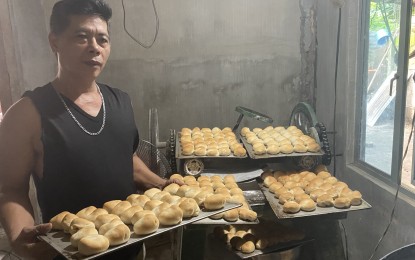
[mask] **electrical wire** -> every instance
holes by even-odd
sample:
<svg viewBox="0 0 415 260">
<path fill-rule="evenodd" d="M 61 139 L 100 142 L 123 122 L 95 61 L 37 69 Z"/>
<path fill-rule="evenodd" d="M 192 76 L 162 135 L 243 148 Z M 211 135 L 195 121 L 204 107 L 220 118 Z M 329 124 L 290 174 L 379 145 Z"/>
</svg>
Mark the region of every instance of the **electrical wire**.
<svg viewBox="0 0 415 260">
<path fill-rule="evenodd" d="M 144 48 L 148 49 L 152 47 L 156 40 L 158 35 L 159 29 L 159 18 L 157 12 L 157 11 L 154 0 L 152 0 L 152 3 L 154 11 L 156 21 L 156 25 L 155 34 L 151 44 L 147 45 L 138 40 L 127 30 L 126 25 L 126 12 L 125 7 L 124 0 L 121 1 L 123 12 L 123 24 L 124 30 L 130 38 L 134 40 L 137 43 Z"/>
<path fill-rule="evenodd" d="M 377 251 L 378 248 L 388 231 L 391 225 L 395 211 L 396 208 L 398 195 L 401 187 L 399 184 L 395 194 L 394 202 L 389 221 L 387 226 L 381 237 L 376 245 L 372 254 L 369 260 L 371 260 Z M 412 125 L 410 134 L 407 143 L 404 154 L 402 158 L 401 168 L 399 172 L 398 173 L 398 180 L 402 179 L 401 178 L 403 167 L 403 162 L 406 157 L 408 150 L 413 134 L 414 130 L 415 114 L 415 112 L 412 119 Z"/>
</svg>

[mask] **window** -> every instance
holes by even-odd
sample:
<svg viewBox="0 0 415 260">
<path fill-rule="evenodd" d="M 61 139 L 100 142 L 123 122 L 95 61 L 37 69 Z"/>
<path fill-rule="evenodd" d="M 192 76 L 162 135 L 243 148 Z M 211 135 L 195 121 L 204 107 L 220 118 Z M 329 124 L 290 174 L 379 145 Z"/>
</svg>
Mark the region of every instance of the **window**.
<svg viewBox="0 0 415 260">
<path fill-rule="evenodd" d="M 409 35 L 411 24 L 411 1 L 391 0 L 372 0 L 365 2 L 365 12 L 364 41 L 363 70 L 362 78 L 361 108 L 360 127 L 358 136 L 359 148 L 356 159 L 369 168 L 371 168 L 376 175 L 381 176 L 396 183 L 403 183 L 410 186 L 413 179 L 412 173 L 412 146 L 405 158 L 402 177 L 399 173 L 404 152 L 412 126 L 413 105 L 412 98 L 412 89 L 415 85 L 412 78 L 415 62 L 408 63 L 409 43 Z"/>
</svg>

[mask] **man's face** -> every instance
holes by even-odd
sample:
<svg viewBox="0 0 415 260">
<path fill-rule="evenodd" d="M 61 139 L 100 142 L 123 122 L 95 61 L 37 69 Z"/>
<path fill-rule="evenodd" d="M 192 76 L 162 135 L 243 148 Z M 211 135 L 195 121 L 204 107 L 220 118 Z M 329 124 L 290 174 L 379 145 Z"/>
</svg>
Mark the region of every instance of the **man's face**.
<svg viewBox="0 0 415 260">
<path fill-rule="evenodd" d="M 96 79 L 105 65 L 110 53 L 110 42 L 107 23 L 98 16 L 77 15 L 70 17 L 70 24 L 66 30 L 59 35 L 51 34 L 49 38 L 52 49 L 57 54 L 59 67 L 59 73 L 63 76 L 73 76 L 88 79 Z"/>
</svg>

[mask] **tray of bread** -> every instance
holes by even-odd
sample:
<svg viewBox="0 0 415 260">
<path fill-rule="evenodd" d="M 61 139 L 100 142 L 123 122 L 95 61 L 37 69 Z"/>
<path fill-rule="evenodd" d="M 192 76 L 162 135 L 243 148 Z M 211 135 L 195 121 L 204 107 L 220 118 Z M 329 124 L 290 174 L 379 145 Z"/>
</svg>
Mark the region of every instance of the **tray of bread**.
<svg viewBox="0 0 415 260">
<path fill-rule="evenodd" d="M 241 258 L 244 259 L 266 254 L 273 252 L 295 247 L 312 241 L 314 240 L 306 237 L 303 231 L 290 227 L 285 226 L 277 222 L 268 220 L 261 220 L 261 224 L 253 226 L 239 225 L 217 226 L 213 229 L 213 233 L 209 237 L 217 244 L 221 244 L 236 254 Z"/>
<path fill-rule="evenodd" d="M 189 175 L 184 177 L 179 174 L 173 174 L 169 179 L 178 179 L 185 183 L 184 185 L 180 186 L 174 183 L 169 185 L 163 189 L 163 192 L 172 196 L 177 196 L 194 200 L 201 207 L 205 202 L 205 201 L 217 196 L 222 197 L 226 202 L 233 203 L 242 204 L 241 208 L 237 208 L 215 214 L 203 219 L 193 222 L 193 224 L 227 224 L 231 223 L 240 224 L 258 224 L 257 214 L 250 206 L 247 202 L 243 192 L 239 187 L 233 174 L 230 174 L 222 176 L 218 175 L 214 175 L 210 176 L 204 175 L 197 177 L 191 176 Z"/>
<path fill-rule="evenodd" d="M 196 127 L 192 129 L 183 127 L 179 133 L 177 133 L 176 142 L 176 158 L 182 159 L 201 158 L 247 158 L 247 153 L 242 143 L 239 142 L 237 137 L 230 127 L 226 127 L 222 129 L 216 127 L 212 128 L 202 128 Z"/>
<path fill-rule="evenodd" d="M 259 185 L 274 212 L 278 218 L 292 218 L 326 214 L 346 212 L 371 208 L 371 205 L 364 200 L 361 193 L 357 190 L 353 190 L 344 182 L 339 180 L 328 172 L 324 165 L 318 165 L 314 172 L 306 171 L 267 171 L 260 177 L 263 181 Z"/>
<path fill-rule="evenodd" d="M 303 133 L 300 129 L 295 126 L 290 126 L 286 128 L 282 126 L 272 127 L 274 126 L 269 126 L 263 129 L 261 128 L 255 128 L 251 131 L 248 127 L 243 127 L 240 132 L 241 139 L 250 157 L 254 159 L 260 159 L 276 157 L 298 156 L 313 155 L 322 155 L 323 153 L 319 144 L 318 136 L 312 137 Z"/>
<path fill-rule="evenodd" d="M 130 195 L 124 200 L 115 200 L 106 202 L 101 209 L 91 206 L 83 209 L 76 213 L 64 211 L 53 217 L 50 221 L 53 227 L 52 231 L 39 238 L 49 244 L 67 259 L 93 259 L 132 244 L 137 243 L 151 237 L 174 229 L 225 211 L 236 209 L 242 205 L 241 203 L 226 202 L 223 196 L 212 196 L 200 206 L 193 199 L 176 196 L 167 196 L 161 190 L 154 188 L 146 191 L 143 195 L 135 194 Z"/>
</svg>

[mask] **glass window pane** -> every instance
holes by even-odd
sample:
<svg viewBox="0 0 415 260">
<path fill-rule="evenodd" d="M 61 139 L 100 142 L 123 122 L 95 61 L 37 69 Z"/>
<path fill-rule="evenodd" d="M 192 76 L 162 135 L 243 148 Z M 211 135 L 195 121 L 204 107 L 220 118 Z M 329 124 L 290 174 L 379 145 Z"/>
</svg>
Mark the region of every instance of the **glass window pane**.
<svg viewBox="0 0 415 260">
<path fill-rule="evenodd" d="M 397 65 L 399 42 L 399 30 L 401 1 L 397 0 L 391 1 L 371 1 L 369 11 L 368 22 L 367 53 L 365 54 L 367 67 L 365 71 L 366 75 L 366 79 L 363 92 L 362 108 L 362 115 L 360 143 L 362 144 L 360 148 L 360 159 L 372 166 L 390 175 L 391 171 L 395 105 L 395 87 L 390 91 L 390 82 L 397 70 Z"/>
</svg>

